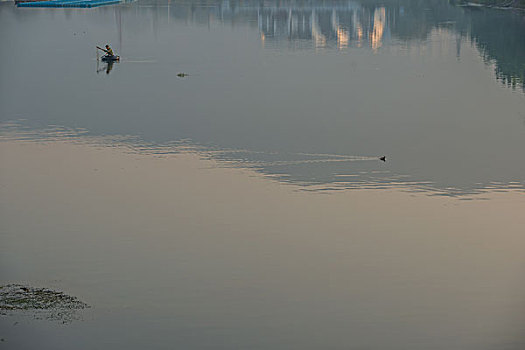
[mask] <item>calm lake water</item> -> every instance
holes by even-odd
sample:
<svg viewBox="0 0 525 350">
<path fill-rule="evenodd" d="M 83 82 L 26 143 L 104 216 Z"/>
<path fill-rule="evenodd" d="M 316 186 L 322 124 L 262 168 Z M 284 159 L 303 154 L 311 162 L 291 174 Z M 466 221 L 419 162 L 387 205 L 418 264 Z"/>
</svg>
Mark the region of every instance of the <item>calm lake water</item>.
<svg viewBox="0 0 525 350">
<path fill-rule="evenodd" d="M 66 325 L 19 316 L 0 317 L 0 347 L 58 349 L 459 349 L 525 349 L 525 256 L 521 250 L 525 243 L 525 13 L 455 6 L 447 1 L 143 1 L 91 9 L 18 9 L 11 3 L 0 2 L 0 283 L 23 282 L 65 290 L 93 306 L 78 321 Z M 109 43 L 123 59 L 111 65 L 97 61 L 96 46 Z"/>
<path fill-rule="evenodd" d="M 138 2 L 127 5 L 86 10 L 15 9 L 11 3 L 1 5 L 2 81 L 0 88 L 2 121 L 39 132 L 56 127 L 97 136 L 131 136 L 131 146 L 166 151 L 166 146 L 182 141 L 213 152 L 217 158 L 255 168 L 262 173 L 280 177 L 284 181 L 324 187 L 356 187 L 406 185 L 444 195 L 463 195 L 491 188 L 524 187 L 525 111 L 525 34 L 524 16 L 506 11 L 458 8 L 443 1 L 394 1 L 379 5 L 374 2 L 194 2 Z M 97 65 L 95 46 L 109 42 L 124 59 L 109 70 L 105 64 Z M 389 159 L 385 165 L 375 161 L 384 154 Z M 183 80 L 176 75 L 182 72 L 190 75 Z"/>
</svg>

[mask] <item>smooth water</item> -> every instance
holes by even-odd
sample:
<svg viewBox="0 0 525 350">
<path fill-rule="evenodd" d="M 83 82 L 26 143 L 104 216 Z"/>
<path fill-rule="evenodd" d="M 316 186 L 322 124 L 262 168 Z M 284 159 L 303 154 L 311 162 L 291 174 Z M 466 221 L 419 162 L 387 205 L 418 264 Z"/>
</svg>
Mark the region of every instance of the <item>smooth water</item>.
<svg viewBox="0 0 525 350">
<path fill-rule="evenodd" d="M 64 325 L 23 316 L 0 316 L 0 349 L 383 349 L 522 350 L 525 346 L 524 212 L 525 208 L 525 14 L 517 12 L 455 6 L 447 1 L 141 1 L 91 9 L 17 9 L 11 2 L 0 5 L 0 283 L 26 283 L 64 290 L 92 306 L 81 314 L 81 320 Z M 123 60 L 111 65 L 97 61 L 96 47 L 109 43 Z"/>
<path fill-rule="evenodd" d="M 14 9 L 11 3 L 1 6 L 1 121 L 37 131 L 57 127 L 98 136 L 133 136 L 132 145 L 164 148 L 171 143 L 183 141 L 213 152 L 216 158 L 241 163 L 290 182 L 327 187 L 356 187 L 406 185 L 439 194 L 464 195 L 494 188 L 524 187 L 525 164 L 522 152 L 525 147 L 525 22 L 522 13 L 455 7 L 444 1 L 347 2 L 224 2 L 140 1 L 131 4 L 87 10 Z M 123 61 L 113 65 L 97 64 L 95 46 L 110 42 Z M 385 165 L 375 161 L 382 155 L 388 156 Z M 177 73 L 190 74 L 181 80 Z"/>
</svg>

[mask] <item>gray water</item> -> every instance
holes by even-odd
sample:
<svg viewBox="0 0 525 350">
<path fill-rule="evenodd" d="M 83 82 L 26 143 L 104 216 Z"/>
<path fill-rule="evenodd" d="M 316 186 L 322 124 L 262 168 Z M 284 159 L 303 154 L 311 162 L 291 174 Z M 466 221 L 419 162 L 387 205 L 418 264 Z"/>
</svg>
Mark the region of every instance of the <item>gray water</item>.
<svg viewBox="0 0 525 350">
<path fill-rule="evenodd" d="M 183 141 L 213 152 L 215 158 L 248 166 L 287 182 L 343 188 L 407 185 L 436 194 L 462 195 L 480 192 L 490 188 L 524 187 L 525 111 L 524 85 L 525 25 L 522 13 L 455 7 L 444 1 L 347 2 L 209 2 L 157 2 L 140 1 L 131 4 L 87 10 L 16 9 L 10 4 L 1 4 L 1 118 L 6 126 L 39 131 L 60 128 L 92 135 L 132 136 L 131 144 L 152 149 Z M 108 70 L 107 64 L 97 64 L 95 46 L 109 42 L 123 59 Z M 375 161 L 382 155 L 388 156 L 385 165 Z M 176 76 L 182 72 L 190 75 L 182 79 Z"/>
<path fill-rule="evenodd" d="M 17 9 L 11 2 L 0 5 L 0 283 L 22 283 L 65 291 L 91 306 L 69 324 L 35 319 L 30 315 L 0 315 L 0 349 L 383 349 L 520 350 L 525 347 L 524 213 L 525 209 L 525 15 L 520 12 L 456 6 L 446 1 L 381 1 L 141 1 L 91 9 Z M 110 66 L 97 60 L 96 45 L 110 44 L 123 60 Z"/>
</svg>

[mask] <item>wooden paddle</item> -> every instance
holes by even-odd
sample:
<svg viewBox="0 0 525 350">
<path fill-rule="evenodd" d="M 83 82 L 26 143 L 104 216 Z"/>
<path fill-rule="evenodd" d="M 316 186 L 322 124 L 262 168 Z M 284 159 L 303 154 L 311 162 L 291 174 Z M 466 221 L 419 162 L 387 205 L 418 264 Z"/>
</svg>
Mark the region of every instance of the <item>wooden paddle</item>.
<svg viewBox="0 0 525 350">
<path fill-rule="evenodd" d="M 102 48 L 98 46 L 96 46 L 96 48 L 101 50 L 107 53 L 109 52 L 107 50 Z"/>
</svg>

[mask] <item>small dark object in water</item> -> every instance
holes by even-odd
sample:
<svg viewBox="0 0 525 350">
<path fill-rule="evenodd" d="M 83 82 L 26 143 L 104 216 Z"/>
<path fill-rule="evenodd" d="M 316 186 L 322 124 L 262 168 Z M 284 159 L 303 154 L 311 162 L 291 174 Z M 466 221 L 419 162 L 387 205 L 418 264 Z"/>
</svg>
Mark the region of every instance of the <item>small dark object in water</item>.
<svg viewBox="0 0 525 350">
<path fill-rule="evenodd" d="M 190 74 L 182 73 L 178 73 L 177 76 L 182 78 L 187 76 Z"/>
<path fill-rule="evenodd" d="M 100 58 L 104 62 L 109 62 L 120 61 L 120 56 L 108 55 L 106 55 Z"/>
<path fill-rule="evenodd" d="M 384 162 L 386 162 L 386 156 L 381 156 L 379 159 Z"/>
<path fill-rule="evenodd" d="M 0 285 L 0 315 L 9 315 L 24 312 L 31 312 L 35 318 L 39 319 L 58 320 L 64 323 L 70 322 L 78 318 L 75 312 L 82 309 L 89 308 L 89 305 L 81 301 L 77 298 L 66 294 L 62 292 L 44 288 L 38 288 L 16 284 L 10 284 L 6 285 Z M 15 322 L 13 326 L 19 323 Z"/>
</svg>

